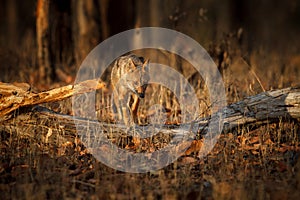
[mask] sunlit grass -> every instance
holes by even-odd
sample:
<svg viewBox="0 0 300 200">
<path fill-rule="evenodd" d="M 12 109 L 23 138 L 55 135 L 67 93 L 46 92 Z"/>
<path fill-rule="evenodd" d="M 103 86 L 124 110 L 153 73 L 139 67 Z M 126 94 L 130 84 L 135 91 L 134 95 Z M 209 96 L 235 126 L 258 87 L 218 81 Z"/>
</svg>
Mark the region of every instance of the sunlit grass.
<svg viewBox="0 0 300 200">
<path fill-rule="evenodd" d="M 251 199 L 255 198 L 268 199 L 278 198 L 282 199 L 291 198 L 296 198 L 299 193 L 300 168 L 299 155 L 299 121 L 283 121 L 255 127 L 240 127 L 226 134 L 222 134 L 211 153 L 202 159 L 198 159 L 198 151 L 193 151 L 181 157 L 177 161 L 161 170 L 140 174 L 132 174 L 117 171 L 106 166 L 96 160 L 89 152 L 79 138 L 66 137 L 63 130 L 58 121 L 48 121 L 39 121 L 45 127 L 38 130 L 33 127 L 27 128 L 20 132 L 0 130 L 0 184 L 1 196 L 8 199 L 85 198 L 89 196 L 96 199 L 135 199 L 189 199 L 194 198 L 233 199 Z M 284 62 L 278 60 L 277 54 L 258 53 L 254 52 L 251 56 L 251 67 L 239 57 L 233 59 L 231 64 L 224 72 L 224 79 L 228 103 L 239 101 L 245 97 L 259 93 L 266 89 L 286 87 L 299 84 L 300 71 L 297 56 L 288 58 Z M 177 99 L 167 89 L 152 85 L 147 92 L 146 97 L 141 103 L 139 114 L 142 123 L 147 124 L 155 112 L 153 105 L 162 105 L 162 110 L 156 118 L 166 119 L 166 124 L 179 124 L 181 119 L 180 106 Z M 153 137 L 137 141 L 123 133 L 111 132 L 107 134 L 109 141 L 121 148 L 137 152 L 151 152 L 164 147 L 170 140 L 170 136 L 158 134 Z M 110 95 L 102 91 L 98 91 L 96 108 L 98 120 L 102 122 L 116 123 L 112 115 Z M 199 101 L 200 118 L 210 115 L 210 103 L 207 99 L 208 92 L 201 80 L 194 85 Z M 72 114 L 70 99 L 62 102 L 45 105 L 53 110 L 61 113 Z M 47 127 L 48 123 L 55 123 L 60 134 L 50 135 Z M 258 75 L 256 76 L 251 72 L 250 67 Z M 279 67 L 284 64 L 285 68 Z"/>
</svg>

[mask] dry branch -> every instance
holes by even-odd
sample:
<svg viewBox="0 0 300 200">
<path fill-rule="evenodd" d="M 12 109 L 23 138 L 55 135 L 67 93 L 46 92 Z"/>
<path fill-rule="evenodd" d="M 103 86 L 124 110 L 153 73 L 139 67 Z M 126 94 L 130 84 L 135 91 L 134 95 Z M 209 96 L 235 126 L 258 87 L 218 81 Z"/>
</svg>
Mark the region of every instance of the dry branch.
<svg viewBox="0 0 300 200">
<path fill-rule="evenodd" d="M 258 126 L 265 123 L 276 122 L 280 120 L 300 119 L 300 88 L 285 88 L 261 93 L 257 95 L 248 97 L 241 101 L 230 105 L 218 111 L 225 116 L 224 123 L 223 132 L 227 132 L 239 126 L 248 125 Z M 77 136 L 77 132 L 75 123 L 86 130 L 92 127 L 98 127 L 109 132 L 116 132 L 125 127 L 115 124 L 100 123 L 96 120 L 77 118 L 72 116 L 60 114 L 39 106 L 24 109 L 17 114 L 14 118 L 0 121 L 0 129 L 7 131 L 15 131 L 22 133 L 32 134 L 37 129 L 51 129 L 51 133 L 61 135 L 65 137 L 69 136 L 73 138 Z M 60 100 L 69 96 L 74 95 L 72 86 L 68 86 L 52 90 L 45 93 L 36 94 L 32 96 L 25 95 L 24 100 L 20 102 L 20 105 L 29 105 L 29 103 L 37 104 L 42 102 L 46 102 Z M 191 132 L 205 134 L 209 123 L 217 119 L 209 118 L 194 120 L 192 130 L 190 124 L 186 124 L 183 126 L 165 126 L 159 130 L 162 133 L 167 133 L 180 131 L 187 132 Z M 84 84 L 82 83 L 75 86 L 81 89 L 76 92 L 84 93 L 91 90 L 89 81 Z M 5 113 L 8 109 L 12 109 L 9 107 L 5 107 Z M 15 108 L 20 107 L 10 103 Z M 1 109 L 1 113 L 3 113 L 3 109 Z M 97 86 L 95 89 L 101 86 Z"/>
<path fill-rule="evenodd" d="M 224 126 L 225 124 L 224 130 L 228 131 L 240 125 L 253 124 L 260 124 L 272 122 L 276 122 L 280 120 L 300 119 L 300 87 L 296 88 L 288 88 L 264 92 L 257 95 L 248 97 L 241 101 L 230 105 L 223 109 L 223 112 L 226 116 Z"/>
<path fill-rule="evenodd" d="M 34 93 L 30 91 L 30 86 L 25 83 L 13 83 L 15 84 L 1 83 L 0 81 L 0 120 L 4 120 L 9 118 L 8 114 L 17 109 L 21 107 L 30 106 L 36 105 L 44 103 L 59 101 L 72 96 L 75 95 L 90 92 L 99 89 L 103 88 L 106 86 L 102 81 L 94 79 L 96 80 L 89 80 L 79 83 L 75 85 L 70 85 L 62 87 L 39 93 Z"/>
</svg>

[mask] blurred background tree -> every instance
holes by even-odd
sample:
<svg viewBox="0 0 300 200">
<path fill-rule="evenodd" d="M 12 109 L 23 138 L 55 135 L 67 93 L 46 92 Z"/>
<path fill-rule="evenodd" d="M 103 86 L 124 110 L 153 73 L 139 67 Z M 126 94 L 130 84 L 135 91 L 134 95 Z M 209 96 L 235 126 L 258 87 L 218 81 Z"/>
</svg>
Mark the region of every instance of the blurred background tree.
<svg viewBox="0 0 300 200">
<path fill-rule="evenodd" d="M 192 37 L 207 49 L 213 42 L 222 40 L 225 34 L 232 33 L 243 29 L 243 37 L 239 39 L 241 46 L 249 53 L 254 49 L 260 49 L 276 51 L 280 53 L 299 52 L 300 14 L 300 1 L 292 0 L 286 2 L 277 0 L 267 0 L 262 2 L 257 0 L 248 1 L 230 0 L 225 1 L 197 0 L 186 1 L 182 0 L 121 0 L 87 0 L 83 1 L 71 0 L 28 0 L 24 1 L 8 0 L 1 0 L 0 15 L 0 60 L 2 64 L 1 69 L 12 75 L 5 77 L 0 77 L 0 81 L 13 81 L 13 70 L 17 70 L 19 66 L 13 66 L 19 62 L 10 61 L 17 56 L 24 60 L 26 65 L 38 72 L 35 78 L 25 77 L 28 81 L 38 80 L 48 84 L 58 79 L 64 78 L 66 74 L 75 75 L 77 69 L 87 54 L 99 43 L 109 37 L 120 32 L 137 27 L 156 26 L 174 29 Z"/>
</svg>

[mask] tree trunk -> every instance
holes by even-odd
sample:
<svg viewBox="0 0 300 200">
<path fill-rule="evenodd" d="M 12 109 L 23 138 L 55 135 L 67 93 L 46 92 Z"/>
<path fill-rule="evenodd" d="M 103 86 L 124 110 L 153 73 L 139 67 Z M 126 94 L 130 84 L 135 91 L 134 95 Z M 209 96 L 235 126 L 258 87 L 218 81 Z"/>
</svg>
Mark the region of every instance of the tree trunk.
<svg viewBox="0 0 300 200">
<path fill-rule="evenodd" d="M 95 47 L 99 44 L 101 37 L 101 26 L 99 18 L 100 16 L 100 8 L 102 5 L 98 2 L 99 6 L 95 6 L 95 1 L 91 0 L 80 1 L 74 0 L 72 2 L 73 20 L 72 31 L 74 46 L 74 52 L 77 66 L 79 67 L 82 62 L 89 52 Z"/>
<path fill-rule="evenodd" d="M 49 21 L 50 15 L 49 17 L 50 1 L 48 0 L 38 0 L 37 4 L 36 15 L 36 23 L 37 45 L 37 61 L 39 68 L 39 80 L 45 80 L 46 83 L 50 83 L 50 79 L 53 75 L 53 71 L 51 66 L 50 53 L 50 32 Z"/>
</svg>

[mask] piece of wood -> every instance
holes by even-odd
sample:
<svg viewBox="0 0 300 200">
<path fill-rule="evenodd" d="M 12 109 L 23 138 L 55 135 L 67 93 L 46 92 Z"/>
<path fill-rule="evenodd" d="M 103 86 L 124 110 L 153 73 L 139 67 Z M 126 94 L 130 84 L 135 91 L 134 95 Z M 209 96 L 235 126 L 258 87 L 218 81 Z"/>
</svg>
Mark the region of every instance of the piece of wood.
<svg viewBox="0 0 300 200">
<path fill-rule="evenodd" d="M 29 85 L 25 83 L 17 83 L 13 84 L 3 83 L 0 82 L 0 121 L 4 120 L 9 118 L 8 114 L 17 109 L 22 107 L 29 106 L 33 106 L 39 104 L 58 101 L 65 99 L 72 96 L 93 91 L 99 89 L 105 88 L 105 83 L 99 80 L 93 79 L 95 80 L 89 80 L 79 83 L 75 85 L 69 85 L 43 92 L 38 93 L 34 93 L 30 91 L 30 87 L 25 87 Z"/>
<path fill-rule="evenodd" d="M 227 106 L 218 112 L 224 115 L 224 123 L 223 132 L 227 132 L 240 126 L 250 125 L 258 127 L 262 124 L 294 119 L 300 119 L 300 88 L 285 88 L 261 93 L 257 95 L 248 97 L 241 101 Z M 92 127 L 99 127 L 103 130 L 109 133 L 114 132 L 120 132 L 121 129 L 126 130 L 123 125 L 117 124 L 100 123 L 96 120 L 85 119 L 57 113 L 42 107 L 38 106 L 32 108 L 24 109 L 12 118 L 0 121 L 0 129 L 7 131 L 15 131 L 29 135 L 34 133 L 33 129 L 51 129 L 51 133 L 65 136 L 77 137 L 77 132 L 75 124 L 80 124 L 80 127 L 87 130 Z M 16 98 L 17 95 L 10 95 L 14 101 L 5 107 L 1 103 L 0 112 L 2 114 L 25 105 L 33 105 L 46 102 L 61 100 L 75 94 L 72 86 L 61 87 L 50 91 L 29 96 L 26 91 L 23 100 L 19 100 L 20 97 Z M 207 128 L 209 123 L 217 119 L 211 118 L 195 120 L 192 124 L 184 124 L 180 127 L 175 125 L 165 125 L 160 128 L 160 132 L 167 134 L 179 132 L 192 132 L 204 135 L 207 133 Z M 74 86 L 77 88 L 76 94 L 87 92 L 103 86 L 94 84 L 96 80 L 84 82 Z M 24 94 L 24 91 L 15 89 L 20 94 Z M 45 127 L 45 121 L 51 122 Z M 19 101 L 19 106 L 16 106 L 17 100 Z M 6 86 L 2 84 L 2 89 Z"/>
</svg>

